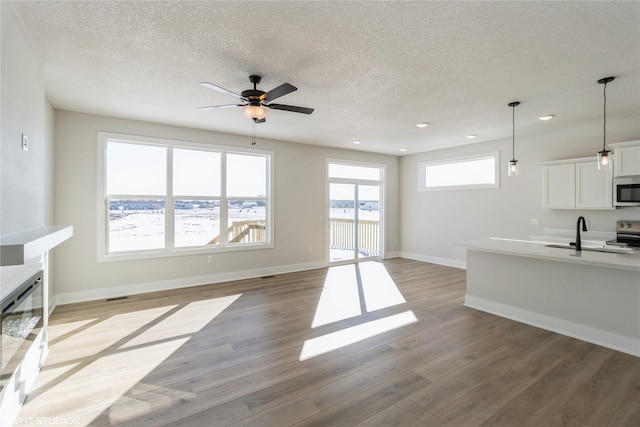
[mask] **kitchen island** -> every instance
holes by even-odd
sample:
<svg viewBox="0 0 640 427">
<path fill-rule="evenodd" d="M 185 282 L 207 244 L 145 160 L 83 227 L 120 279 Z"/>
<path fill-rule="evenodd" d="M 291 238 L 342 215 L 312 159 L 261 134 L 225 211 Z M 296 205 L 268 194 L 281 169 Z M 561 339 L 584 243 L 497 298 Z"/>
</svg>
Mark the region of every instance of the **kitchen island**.
<svg viewBox="0 0 640 427">
<path fill-rule="evenodd" d="M 640 357 L 640 250 L 630 254 L 608 253 L 552 247 L 547 246 L 547 242 L 492 238 L 462 243 L 467 249 L 467 287 L 465 301 L 466 306 L 634 355 Z"/>
</svg>

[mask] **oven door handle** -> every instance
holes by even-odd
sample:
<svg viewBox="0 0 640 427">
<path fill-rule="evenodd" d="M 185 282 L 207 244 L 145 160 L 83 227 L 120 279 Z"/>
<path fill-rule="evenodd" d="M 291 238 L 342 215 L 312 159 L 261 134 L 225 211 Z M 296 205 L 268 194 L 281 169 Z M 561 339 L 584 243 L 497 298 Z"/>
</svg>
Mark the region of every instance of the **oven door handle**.
<svg viewBox="0 0 640 427">
<path fill-rule="evenodd" d="M 640 235 L 637 234 L 617 233 L 617 238 L 624 238 L 635 239 L 640 240 Z"/>
</svg>

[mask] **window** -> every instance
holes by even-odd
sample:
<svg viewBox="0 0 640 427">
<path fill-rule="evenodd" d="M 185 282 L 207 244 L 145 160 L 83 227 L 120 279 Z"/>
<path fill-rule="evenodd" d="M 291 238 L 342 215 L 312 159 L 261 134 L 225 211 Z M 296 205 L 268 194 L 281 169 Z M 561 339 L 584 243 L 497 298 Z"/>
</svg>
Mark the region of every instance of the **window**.
<svg viewBox="0 0 640 427">
<path fill-rule="evenodd" d="M 98 258 L 102 261 L 146 258 L 209 252 L 272 247 L 271 226 L 271 165 L 273 154 L 269 152 L 161 139 L 102 133 L 98 135 L 99 152 L 98 167 L 98 201 L 99 209 Z"/>
<path fill-rule="evenodd" d="M 428 191 L 487 188 L 499 188 L 499 152 L 485 154 L 433 161 L 419 163 L 419 191 Z"/>
<path fill-rule="evenodd" d="M 328 174 L 329 178 L 355 179 L 362 180 L 380 181 L 382 178 L 382 168 L 379 166 L 367 166 L 330 162 L 328 166 L 329 170 Z"/>
</svg>

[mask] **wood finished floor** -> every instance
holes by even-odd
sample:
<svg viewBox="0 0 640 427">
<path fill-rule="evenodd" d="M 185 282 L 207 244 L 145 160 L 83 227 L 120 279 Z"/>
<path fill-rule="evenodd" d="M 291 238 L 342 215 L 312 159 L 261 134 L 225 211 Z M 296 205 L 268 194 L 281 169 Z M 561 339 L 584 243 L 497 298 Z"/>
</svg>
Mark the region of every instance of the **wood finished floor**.
<svg viewBox="0 0 640 427">
<path fill-rule="evenodd" d="M 462 270 L 398 258 L 381 262 L 407 302 L 311 328 L 322 291 L 328 292 L 328 269 L 324 269 L 134 296 L 124 300 L 90 302 L 57 307 L 50 320 L 50 353 L 16 425 L 151 426 L 514 426 L 640 426 L 640 358 L 594 345 L 463 307 L 466 273 Z M 377 325 L 411 312 L 417 321 L 302 361 L 300 355 L 305 341 L 354 328 L 357 338 L 364 336 L 363 325 Z M 362 294 L 369 295 L 377 288 L 370 275 L 363 272 L 372 264 L 360 264 L 360 304 L 366 310 Z"/>
</svg>

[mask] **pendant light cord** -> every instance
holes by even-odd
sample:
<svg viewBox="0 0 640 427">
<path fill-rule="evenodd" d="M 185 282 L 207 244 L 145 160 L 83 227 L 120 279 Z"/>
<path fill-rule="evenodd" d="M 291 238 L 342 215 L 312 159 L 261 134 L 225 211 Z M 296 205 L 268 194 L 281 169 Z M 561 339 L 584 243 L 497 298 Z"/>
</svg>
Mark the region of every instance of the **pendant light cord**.
<svg viewBox="0 0 640 427">
<path fill-rule="evenodd" d="M 515 103 L 512 107 L 512 161 L 515 161 L 515 105 L 516 107 Z"/>
<path fill-rule="evenodd" d="M 604 104 L 603 107 L 603 114 L 604 118 L 603 123 L 603 151 L 606 151 L 606 91 L 607 83 L 605 80 L 603 91 Z"/>
</svg>

